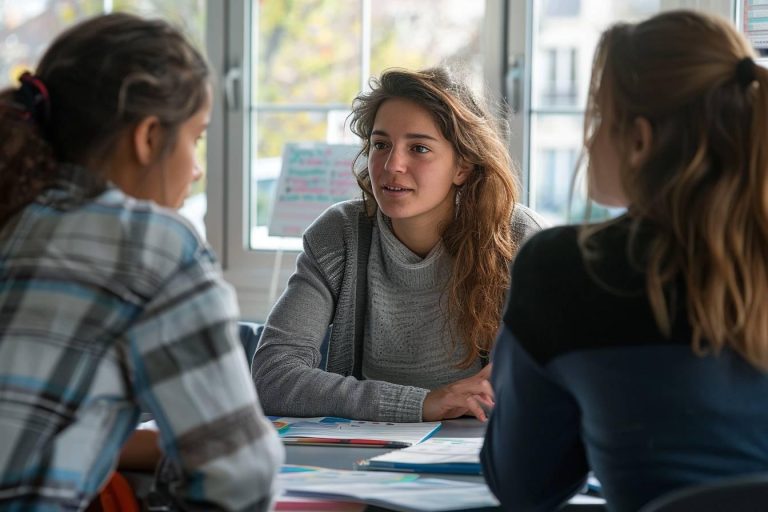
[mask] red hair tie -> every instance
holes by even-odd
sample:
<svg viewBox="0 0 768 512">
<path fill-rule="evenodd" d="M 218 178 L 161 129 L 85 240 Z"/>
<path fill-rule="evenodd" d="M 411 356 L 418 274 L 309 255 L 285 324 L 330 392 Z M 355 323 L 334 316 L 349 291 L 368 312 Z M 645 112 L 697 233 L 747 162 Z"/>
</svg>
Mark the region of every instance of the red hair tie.
<svg viewBox="0 0 768 512">
<path fill-rule="evenodd" d="M 40 78 L 33 75 L 29 72 L 24 72 L 19 78 L 21 85 L 16 93 L 16 100 L 24 107 L 25 113 L 25 118 L 32 117 L 41 127 L 48 121 L 50 114 L 50 97 L 48 89 Z"/>
</svg>

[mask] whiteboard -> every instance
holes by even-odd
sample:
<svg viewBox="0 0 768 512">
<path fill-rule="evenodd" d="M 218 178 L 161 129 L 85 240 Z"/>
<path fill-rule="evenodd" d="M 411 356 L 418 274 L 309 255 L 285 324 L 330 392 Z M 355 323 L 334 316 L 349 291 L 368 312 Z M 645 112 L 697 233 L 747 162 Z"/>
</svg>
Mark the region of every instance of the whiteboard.
<svg viewBox="0 0 768 512">
<path fill-rule="evenodd" d="M 354 159 L 360 149 L 359 145 L 315 143 L 288 143 L 284 146 L 281 169 L 275 193 L 268 229 L 270 236 L 301 236 L 309 225 L 327 208 L 332 204 L 349 199 L 363 197 L 352 170 Z"/>
</svg>

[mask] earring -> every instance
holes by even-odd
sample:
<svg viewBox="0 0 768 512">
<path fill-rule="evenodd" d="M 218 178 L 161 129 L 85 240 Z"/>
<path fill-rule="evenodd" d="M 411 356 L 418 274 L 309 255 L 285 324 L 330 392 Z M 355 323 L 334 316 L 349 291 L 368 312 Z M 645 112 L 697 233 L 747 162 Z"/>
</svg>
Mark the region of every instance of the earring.
<svg viewBox="0 0 768 512">
<path fill-rule="evenodd" d="M 454 203 L 455 201 L 454 214 L 454 219 L 457 219 L 459 214 L 462 192 L 463 188 L 458 186 L 455 194 L 455 198 Z"/>
</svg>

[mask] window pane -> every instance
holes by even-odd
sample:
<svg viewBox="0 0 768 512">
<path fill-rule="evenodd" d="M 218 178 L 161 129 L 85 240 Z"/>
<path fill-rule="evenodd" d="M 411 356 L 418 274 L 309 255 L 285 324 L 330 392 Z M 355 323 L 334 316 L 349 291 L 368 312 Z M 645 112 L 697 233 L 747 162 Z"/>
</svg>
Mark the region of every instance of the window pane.
<svg viewBox="0 0 768 512">
<path fill-rule="evenodd" d="M 318 104 L 337 103 L 348 105 L 360 88 L 361 38 L 361 8 L 356 2 L 332 0 L 299 0 L 290 2 L 275 1 L 261 2 L 253 6 L 256 31 L 254 35 L 254 67 L 256 74 L 252 92 L 254 104 Z"/>
<path fill-rule="evenodd" d="M 131 12 L 146 17 L 160 17 L 170 21 L 182 29 L 198 48 L 204 49 L 205 0 L 42 0 L 0 1 L 0 84 L 14 83 L 22 71 L 34 69 L 45 50 L 57 34 L 78 21 L 110 10 Z M 203 219 L 206 211 L 205 180 L 203 179 L 193 185 L 190 196 L 180 212 L 188 217 L 204 236 L 205 231 Z M 205 160 L 205 142 L 198 143 L 198 161 L 202 164 Z"/>
<path fill-rule="evenodd" d="M 600 219 L 620 213 L 619 209 L 607 209 L 594 205 L 588 208 L 582 176 L 577 181 L 571 198 L 571 184 L 582 145 L 582 122 L 593 53 L 602 30 L 617 21 L 635 22 L 659 11 L 692 6 L 684 0 L 641 0 L 598 2 L 585 2 L 566 0 L 536 0 L 534 12 L 540 13 L 534 24 L 532 75 L 532 106 L 530 124 L 530 205 L 554 223 L 581 222 L 587 214 L 591 219 Z M 722 8 L 728 1 L 721 2 L 699 2 L 701 6 L 710 9 Z"/>
<path fill-rule="evenodd" d="M 183 30 L 187 37 L 201 50 L 205 48 L 205 26 L 206 0 L 108 0 L 103 2 L 106 11 L 112 5 L 112 10 L 127 12 L 150 18 L 155 17 L 167 20 Z"/>
<path fill-rule="evenodd" d="M 531 159 L 531 201 L 536 204 L 536 211 L 541 214 L 551 223 L 558 223 L 567 216 L 567 209 L 574 169 L 576 165 L 581 145 L 581 127 L 583 115 L 552 115 L 542 114 L 532 117 L 531 134 L 532 147 L 536 147 L 536 154 Z"/>
<path fill-rule="evenodd" d="M 580 0 L 546 0 L 544 3 L 545 6 L 544 11 L 547 16 L 560 16 L 564 17 L 573 16 L 577 16 L 580 10 Z"/>
<path fill-rule="evenodd" d="M 93 0 L 89 1 L 72 1 L 29 0 L 25 1 L 8 1 L 0 2 L 0 84 L 14 83 L 23 70 L 33 70 L 52 38 L 66 27 L 82 19 L 102 12 L 102 2 Z"/>
<path fill-rule="evenodd" d="M 300 240 L 268 237 L 267 230 L 276 184 L 280 171 L 283 146 L 290 142 L 312 142 L 358 144 L 345 123 L 352 100 L 368 82 L 368 78 L 390 67 L 420 68 L 446 63 L 469 73 L 478 84 L 482 81 L 482 51 L 480 44 L 485 12 L 485 2 L 457 0 L 390 0 L 386 2 L 338 0 L 300 0 L 293 2 L 261 2 L 253 5 L 252 59 L 253 63 L 251 126 L 252 133 L 249 218 L 251 248 L 300 248 Z M 364 11 L 370 19 L 362 19 Z"/>
<path fill-rule="evenodd" d="M 460 0 L 389 0 L 385 2 L 372 2 L 372 38 L 371 73 L 377 75 L 387 67 L 401 67 L 415 69 L 442 64 L 464 68 L 478 79 L 482 78 L 482 56 L 480 43 L 485 12 L 485 2 Z"/>
<path fill-rule="evenodd" d="M 637 21 L 660 10 L 660 0 L 642 0 L 599 2 L 585 2 L 565 0 L 536 0 L 535 12 L 540 13 L 534 24 L 533 43 L 532 82 L 530 132 L 530 205 L 554 224 L 583 221 L 587 212 L 593 220 L 616 214 L 619 210 L 610 210 L 594 206 L 587 208 L 586 193 L 582 178 L 578 180 L 571 198 L 571 184 L 582 146 L 582 124 L 593 53 L 602 30 L 617 21 Z M 665 7 L 674 8 L 673 2 L 666 2 Z"/>
</svg>

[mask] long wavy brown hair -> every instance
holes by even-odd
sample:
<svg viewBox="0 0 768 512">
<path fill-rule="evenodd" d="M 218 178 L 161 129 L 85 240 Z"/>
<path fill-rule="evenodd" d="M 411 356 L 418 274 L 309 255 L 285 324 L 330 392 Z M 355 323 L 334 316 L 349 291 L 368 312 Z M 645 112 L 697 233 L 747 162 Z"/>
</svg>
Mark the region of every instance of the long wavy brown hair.
<svg viewBox="0 0 768 512">
<path fill-rule="evenodd" d="M 210 74 L 206 61 L 178 30 L 162 20 L 147 20 L 129 14 L 117 13 L 92 18 L 72 27 L 58 36 L 45 53 L 35 73 L 49 93 L 48 116 L 33 116 L 19 100 L 17 88 L 0 91 L 0 227 L 36 197 L 39 192 L 55 180 L 61 163 L 97 166 L 104 163 L 120 133 L 149 116 L 157 116 L 164 129 L 163 150 L 168 151 L 174 146 L 179 126 L 201 108 L 206 97 Z"/>
<path fill-rule="evenodd" d="M 634 226 L 647 223 L 654 228 L 644 258 L 647 293 L 659 328 L 668 336 L 675 313 L 671 291 L 677 283 L 684 282 L 687 314 L 693 332 L 692 345 L 695 353 L 717 352 L 730 345 L 756 367 L 768 369 L 768 71 L 743 59 L 756 57 L 746 40 L 725 20 L 691 11 L 674 11 L 658 15 L 638 24 L 617 24 L 603 34 L 595 55 L 585 127 L 587 150 L 600 122 L 610 122 L 621 155 L 629 154 L 630 133 L 638 116 L 648 120 L 652 128 L 652 142 L 647 159 L 637 169 L 624 162 L 619 170 Z M 588 230 L 582 240 L 586 244 L 594 230 Z"/>
<path fill-rule="evenodd" d="M 384 101 L 394 98 L 409 99 L 429 111 L 445 139 L 452 143 L 459 162 L 471 164 L 472 170 L 468 179 L 457 190 L 457 211 L 455 220 L 444 226 L 442 240 L 453 261 L 453 267 L 446 291 L 448 295 L 448 318 L 455 319 L 454 341 L 461 340 L 466 349 L 466 356 L 457 366 L 465 369 L 490 351 L 499 325 L 505 293 L 509 284 L 509 265 L 516 249 L 510 233 L 511 216 L 518 193 L 514 168 L 503 140 L 501 123 L 490 114 L 490 108 L 475 95 L 466 83 L 442 67 L 419 71 L 388 69 L 377 79 L 371 79 L 371 91 L 359 95 L 353 102 L 350 127 L 363 143 L 356 162 L 365 161 L 371 146 L 370 137 L 378 109 Z M 356 175 L 370 213 L 376 210 L 368 168 L 364 166 Z"/>
</svg>

